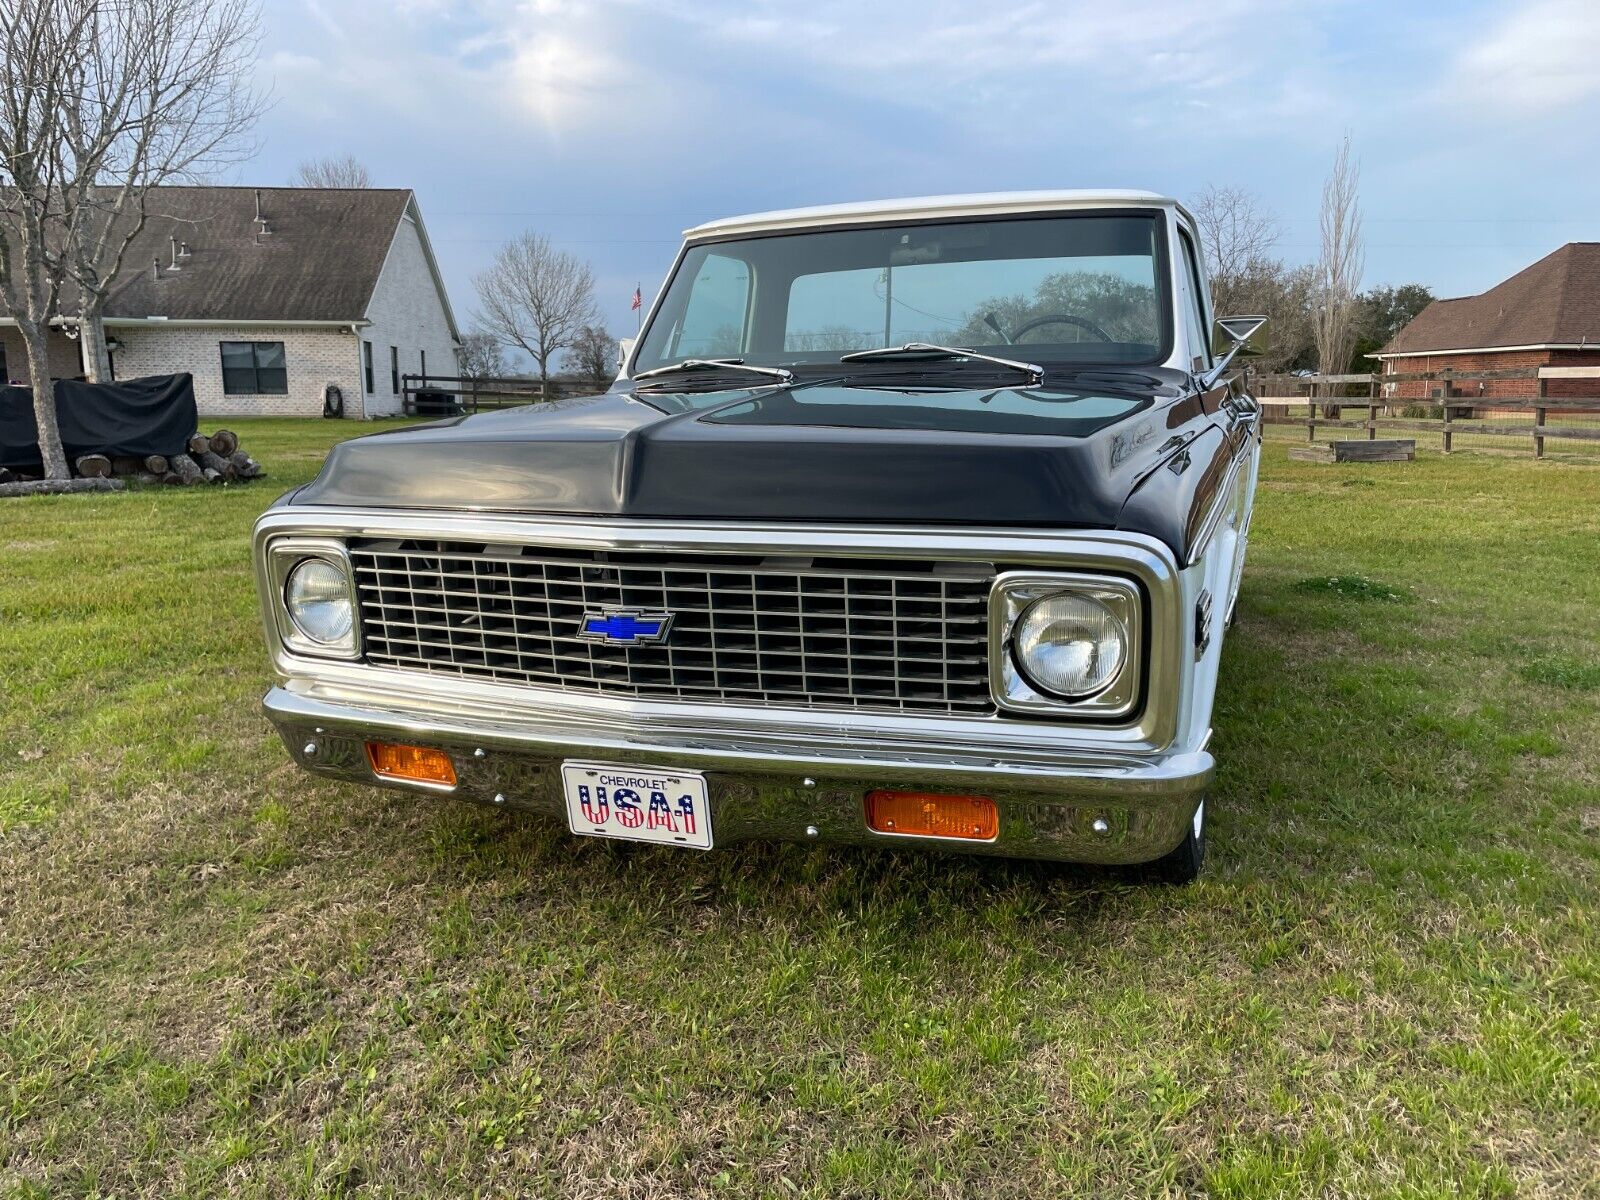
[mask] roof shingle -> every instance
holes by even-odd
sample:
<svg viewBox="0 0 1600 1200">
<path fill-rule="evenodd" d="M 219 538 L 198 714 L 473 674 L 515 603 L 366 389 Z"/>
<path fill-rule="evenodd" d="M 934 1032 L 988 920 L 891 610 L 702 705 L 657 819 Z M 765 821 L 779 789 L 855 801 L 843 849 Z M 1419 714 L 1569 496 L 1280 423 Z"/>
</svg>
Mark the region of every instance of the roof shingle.
<svg viewBox="0 0 1600 1200">
<path fill-rule="evenodd" d="M 409 189 L 330 189 L 173 186 L 151 189 L 146 225 L 129 248 L 119 280 L 108 298 L 106 316 L 134 318 L 161 316 L 176 320 L 353 321 L 362 319 L 401 218 L 411 198 Z M 191 253 L 172 271 L 171 239 L 188 244 Z M 269 233 L 259 235 L 255 219 L 257 192 Z"/>
<path fill-rule="evenodd" d="M 1400 331 L 1377 355 L 1517 346 L 1584 344 L 1600 345 L 1600 242 L 1578 242 L 1567 244 L 1481 295 L 1434 301 Z"/>
</svg>

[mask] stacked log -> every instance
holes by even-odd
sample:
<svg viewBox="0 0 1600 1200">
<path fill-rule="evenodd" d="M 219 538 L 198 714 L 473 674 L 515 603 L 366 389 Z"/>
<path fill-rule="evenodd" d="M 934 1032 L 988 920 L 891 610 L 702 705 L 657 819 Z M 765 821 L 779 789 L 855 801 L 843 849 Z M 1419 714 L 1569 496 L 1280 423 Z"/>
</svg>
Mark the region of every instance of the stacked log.
<svg viewBox="0 0 1600 1200">
<path fill-rule="evenodd" d="M 90 454 L 77 457 L 73 465 L 77 476 L 86 479 L 119 479 L 142 484 L 163 484 L 177 486 L 193 486 L 205 483 L 224 484 L 257 479 L 266 476 L 261 464 L 241 448 L 236 433 L 226 429 L 219 429 L 208 435 L 197 431 L 186 442 L 186 452 L 172 456 L 150 455 L 142 457 Z"/>
<path fill-rule="evenodd" d="M 262 478 L 266 474 L 260 463 L 240 448 L 237 434 L 223 428 L 208 435 L 197 432 L 187 440 L 187 452 L 169 456 L 154 454 L 145 456 L 90 454 L 77 456 L 72 463 L 74 478 L 67 480 L 44 480 L 39 471 L 17 471 L 0 467 L 0 496 L 122 490 L 128 483 L 148 485 L 193 486 L 206 483 L 219 485 Z"/>
<path fill-rule="evenodd" d="M 189 454 L 173 455 L 169 460 L 169 465 L 171 470 L 182 484 L 189 486 L 205 482 L 201 468 Z"/>
</svg>

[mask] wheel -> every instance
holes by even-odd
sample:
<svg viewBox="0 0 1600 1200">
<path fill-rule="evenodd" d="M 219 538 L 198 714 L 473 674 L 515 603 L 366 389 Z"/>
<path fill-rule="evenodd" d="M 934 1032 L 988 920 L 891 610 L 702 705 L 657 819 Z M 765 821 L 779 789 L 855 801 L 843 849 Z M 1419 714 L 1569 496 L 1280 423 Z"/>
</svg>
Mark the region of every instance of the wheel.
<svg viewBox="0 0 1600 1200">
<path fill-rule="evenodd" d="M 1204 861 L 1206 848 L 1205 831 L 1205 804 L 1203 799 L 1197 809 L 1183 841 L 1172 851 L 1149 864 L 1148 869 L 1152 877 L 1162 882 L 1178 885 L 1191 883 L 1200 875 Z"/>
</svg>

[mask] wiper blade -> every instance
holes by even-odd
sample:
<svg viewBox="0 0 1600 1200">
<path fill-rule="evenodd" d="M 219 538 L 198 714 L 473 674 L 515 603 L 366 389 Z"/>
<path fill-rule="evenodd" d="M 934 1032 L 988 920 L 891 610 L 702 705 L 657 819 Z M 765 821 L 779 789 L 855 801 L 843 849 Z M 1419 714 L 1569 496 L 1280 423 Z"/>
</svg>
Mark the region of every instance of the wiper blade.
<svg viewBox="0 0 1600 1200">
<path fill-rule="evenodd" d="M 901 358 L 930 358 L 954 360 L 970 360 L 1008 368 L 1027 375 L 1032 386 L 1041 386 L 1044 381 L 1044 368 L 1036 364 L 993 356 L 970 348 L 952 347 L 922 342 L 910 342 L 896 347 L 886 347 L 849 352 L 840 356 L 840 362 L 886 360 Z"/>
<path fill-rule="evenodd" d="M 785 385 L 794 383 L 795 375 L 787 369 L 746 364 L 739 359 L 707 359 L 689 358 L 676 363 L 638 373 L 632 378 L 635 382 L 679 374 L 707 371 L 723 370 L 763 376 Z"/>
</svg>

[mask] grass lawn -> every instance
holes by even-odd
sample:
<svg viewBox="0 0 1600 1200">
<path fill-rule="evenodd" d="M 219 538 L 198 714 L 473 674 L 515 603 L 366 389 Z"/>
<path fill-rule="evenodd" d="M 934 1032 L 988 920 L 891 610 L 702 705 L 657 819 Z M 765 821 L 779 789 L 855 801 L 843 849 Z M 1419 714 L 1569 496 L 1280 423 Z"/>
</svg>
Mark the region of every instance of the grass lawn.
<svg viewBox="0 0 1600 1200">
<path fill-rule="evenodd" d="M 420 1195 L 683 1196 L 1600 1196 L 1600 468 L 1489 456 L 1333 467 L 1288 462 L 1283 441 L 1269 441 L 1238 628 L 1229 636 L 1218 710 L 1209 874 L 1192 889 L 1145 888 L 1109 872 L 818 847 L 740 847 L 704 855 L 578 839 L 530 818 L 317 781 L 293 768 L 256 709 L 268 681 L 246 551 L 251 520 L 281 489 L 309 478 L 345 423 L 237 422 L 271 479 L 249 487 L 0 501 L 0 1196 Z"/>
</svg>

